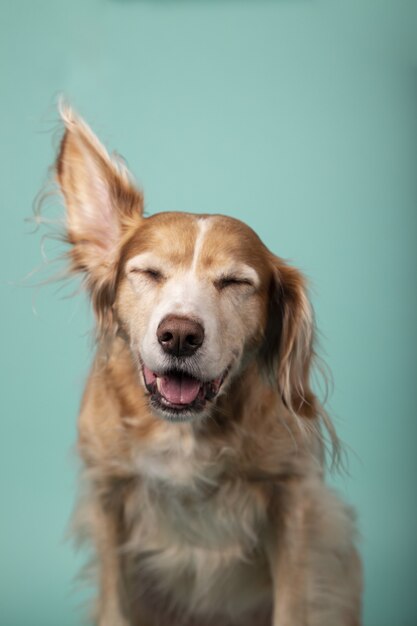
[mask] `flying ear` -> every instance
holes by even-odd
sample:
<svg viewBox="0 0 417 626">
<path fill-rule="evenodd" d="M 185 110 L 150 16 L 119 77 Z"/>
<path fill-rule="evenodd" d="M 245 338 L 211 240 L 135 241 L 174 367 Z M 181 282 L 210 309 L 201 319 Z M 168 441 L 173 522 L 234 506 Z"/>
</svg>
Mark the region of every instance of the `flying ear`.
<svg viewBox="0 0 417 626">
<path fill-rule="evenodd" d="M 313 354 L 314 327 L 312 310 L 306 292 L 305 280 L 301 273 L 277 257 L 273 258 L 273 277 L 271 285 L 268 319 L 265 340 L 265 355 L 269 369 L 273 369 L 283 401 L 289 410 L 298 416 L 309 417 L 316 415 L 317 410 L 315 397 L 310 387 L 310 371 Z"/>
<path fill-rule="evenodd" d="M 114 285 L 117 259 L 121 243 L 126 232 L 132 227 L 139 225 L 143 212 L 143 196 L 135 187 L 127 170 L 120 160 L 111 157 L 84 121 L 75 115 L 69 107 L 61 107 L 61 116 L 65 126 L 65 130 L 56 164 L 56 177 L 64 197 L 67 213 L 67 238 L 72 247 L 70 254 L 72 271 L 85 273 L 86 282 L 93 299 L 93 304 L 100 318 L 104 309 L 111 300 L 111 289 Z"/>
</svg>

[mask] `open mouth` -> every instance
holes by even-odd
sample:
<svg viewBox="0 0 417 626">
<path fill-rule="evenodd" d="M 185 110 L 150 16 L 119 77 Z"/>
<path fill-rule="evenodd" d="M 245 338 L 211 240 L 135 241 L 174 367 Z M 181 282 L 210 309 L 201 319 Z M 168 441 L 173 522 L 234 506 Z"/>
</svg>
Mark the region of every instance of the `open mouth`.
<svg viewBox="0 0 417 626">
<path fill-rule="evenodd" d="M 178 370 L 169 370 L 159 374 L 152 371 L 144 365 L 142 369 L 146 388 L 150 394 L 151 402 L 154 407 L 160 410 L 183 417 L 187 414 L 196 413 L 202 411 L 205 407 L 207 401 L 213 400 L 218 394 L 227 374 L 227 369 L 222 375 L 217 378 L 207 382 L 202 381 Z"/>
</svg>

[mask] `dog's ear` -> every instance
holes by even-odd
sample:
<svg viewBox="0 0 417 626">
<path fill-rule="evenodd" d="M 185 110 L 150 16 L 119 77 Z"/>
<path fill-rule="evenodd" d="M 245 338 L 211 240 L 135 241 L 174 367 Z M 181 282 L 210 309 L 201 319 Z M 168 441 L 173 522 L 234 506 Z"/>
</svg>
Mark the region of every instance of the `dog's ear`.
<svg viewBox="0 0 417 626">
<path fill-rule="evenodd" d="M 272 264 L 272 276 L 270 286 L 268 315 L 263 355 L 269 371 L 278 382 L 279 390 L 284 403 L 291 412 L 302 417 L 311 417 L 317 414 L 317 410 L 315 397 L 310 387 L 310 372 L 313 355 L 314 325 L 313 316 L 306 290 L 306 281 L 301 273 L 277 257 L 273 257 Z"/>
<path fill-rule="evenodd" d="M 106 312 L 112 300 L 111 290 L 114 285 L 116 268 L 120 246 L 124 239 L 124 235 L 135 225 L 139 225 L 143 211 L 143 198 L 141 192 L 136 189 L 126 168 L 119 159 L 111 157 L 84 121 L 75 115 L 69 107 L 61 107 L 61 115 L 65 126 L 65 130 L 56 164 L 56 174 L 58 183 L 63 194 L 67 211 L 67 240 L 72 246 L 70 254 L 72 272 L 84 272 L 87 285 L 92 295 L 94 308 L 100 319 Z"/>
<path fill-rule="evenodd" d="M 134 186 L 128 172 L 121 162 L 111 157 L 88 126 L 68 108 L 62 108 L 61 113 L 65 126 L 65 133 L 62 140 L 56 166 L 57 179 L 64 196 L 67 212 L 67 234 L 69 242 L 74 246 L 73 261 L 77 270 L 86 271 L 100 276 L 115 259 L 120 242 L 126 229 L 140 221 L 143 209 L 143 199 L 141 194 Z"/>
</svg>

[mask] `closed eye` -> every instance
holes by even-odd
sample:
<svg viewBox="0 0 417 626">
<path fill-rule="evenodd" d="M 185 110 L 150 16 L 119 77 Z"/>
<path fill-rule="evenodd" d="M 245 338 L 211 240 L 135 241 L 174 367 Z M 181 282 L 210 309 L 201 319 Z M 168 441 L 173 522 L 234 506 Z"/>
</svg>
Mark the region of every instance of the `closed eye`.
<svg viewBox="0 0 417 626">
<path fill-rule="evenodd" d="M 144 276 L 150 279 L 155 282 L 160 282 L 164 277 L 161 271 L 158 270 L 154 268 L 132 268 L 131 270 L 130 268 L 130 273 L 135 274 L 139 274 Z"/>
<path fill-rule="evenodd" d="M 249 286 L 254 287 L 253 282 L 249 278 L 241 277 L 230 275 L 225 275 L 227 276 L 222 276 L 218 279 L 214 283 L 217 289 L 222 290 L 231 287 Z"/>
</svg>

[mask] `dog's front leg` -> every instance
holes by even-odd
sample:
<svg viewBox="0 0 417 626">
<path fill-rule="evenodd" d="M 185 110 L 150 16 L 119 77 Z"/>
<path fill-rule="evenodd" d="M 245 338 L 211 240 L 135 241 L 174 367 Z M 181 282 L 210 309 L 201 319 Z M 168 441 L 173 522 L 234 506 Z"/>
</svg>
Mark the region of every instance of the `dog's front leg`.
<svg viewBox="0 0 417 626">
<path fill-rule="evenodd" d="M 101 498 L 97 497 L 90 505 L 90 522 L 91 526 L 90 531 L 94 539 L 97 552 L 99 573 L 99 590 L 96 613 L 96 620 L 97 626 L 131 626 L 124 613 L 123 604 L 123 590 L 121 564 L 119 549 L 120 544 L 118 510 L 111 510 L 106 506 Z"/>
<path fill-rule="evenodd" d="M 320 484 L 291 484 L 275 508 L 274 525 L 270 536 L 269 553 L 273 587 L 274 612 L 273 617 L 273 626 L 360 626 L 361 566 L 353 543 L 354 527 L 350 510 L 339 501 L 336 496 Z"/>
<path fill-rule="evenodd" d="M 307 599 L 304 591 L 306 587 L 306 570 L 304 562 L 305 546 L 299 542 L 304 542 L 303 532 L 304 518 L 303 511 L 301 510 L 292 516 L 291 525 L 283 514 L 274 517 L 268 551 L 272 578 L 273 608 L 273 626 L 308 626 L 307 615 Z"/>
<path fill-rule="evenodd" d="M 121 548 L 126 540 L 124 518 L 124 499 L 128 492 L 128 486 L 123 485 L 123 481 L 109 481 L 108 485 L 92 485 L 92 493 L 87 504 L 88 530 L 94 542 L 97 556 L 99 588 L 94 623 L 98 626 L 153 626 L 153 621 L 138 600 L 137 595 L 138 590 L 133 586 L 135 597 L 132 598 L 132 582 L 128 577 L 132 574 L 126 566 L 126 561 Z M 132 612 L 132 602 L 134 598 L 134 616 Z"/>
</svg>

